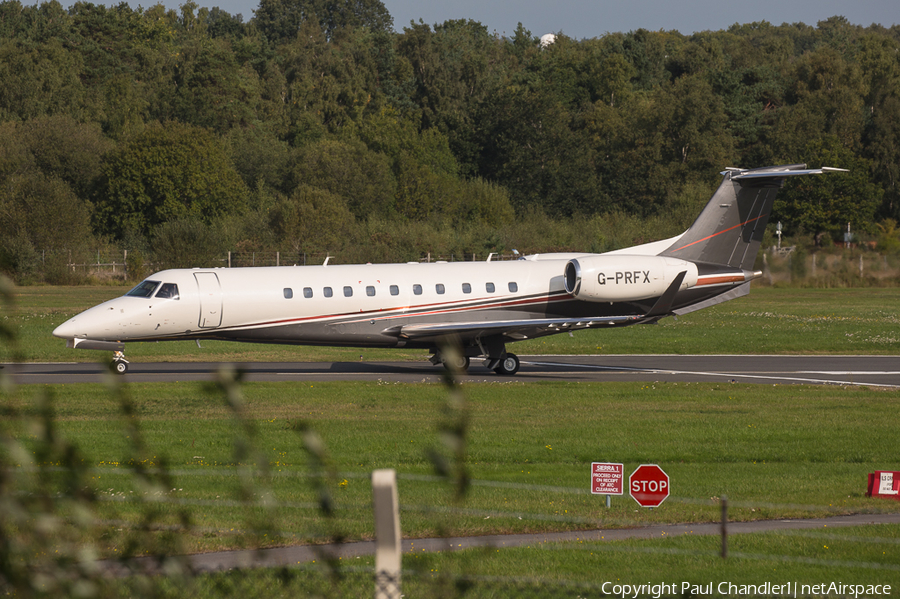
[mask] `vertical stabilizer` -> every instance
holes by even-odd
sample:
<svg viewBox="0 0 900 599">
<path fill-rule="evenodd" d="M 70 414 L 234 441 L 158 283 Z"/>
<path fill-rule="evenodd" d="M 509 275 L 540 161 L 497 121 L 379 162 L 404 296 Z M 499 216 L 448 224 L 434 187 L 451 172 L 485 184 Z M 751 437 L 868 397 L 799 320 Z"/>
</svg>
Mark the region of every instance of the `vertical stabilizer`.
<svg viewBox="0 0 900 599">
<path fill-rule="evenodd" d="M 777 193 L 787 177 L 843 171 L 834 168 L 807 169 L 805 164 L 747 169 L 729 169 L 723 173 L 724 180 L 690 229 L 660 255 L 673 257 L 691 261 L 727 265 L 745 270 L 752 270 Z"/>
</svg>

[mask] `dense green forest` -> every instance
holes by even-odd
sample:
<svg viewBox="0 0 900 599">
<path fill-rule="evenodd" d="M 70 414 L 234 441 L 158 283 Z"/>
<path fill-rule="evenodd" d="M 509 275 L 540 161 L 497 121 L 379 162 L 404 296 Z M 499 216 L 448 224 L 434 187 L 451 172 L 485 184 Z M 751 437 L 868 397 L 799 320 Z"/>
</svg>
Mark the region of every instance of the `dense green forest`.
<svg viewBox="0 0 900 599">
<path fill-rule="evenodd" d="M 688 35 L 640 30 L 580 40 L 560 36 L 545 48 L 521 25 L 511 37 L 498 36 L 472 20 L 409 24 L 399 34 L 381 0 L 262 0 L 250 21 L 188 1 L 176 12 L 159 5 L 144 9 L 77 2 L 67 10 L 54 0 L 29 6 L 8 0 L 0 6 L 0 269 L 20 281 L 68 282 L 73 277 L 65 264 L 100 247 L 127 247 L 132 258 L 166 266 L 201 265 L 225 251 L 329 252 L 339 261 L 416 260 L 428 251 L 461 256 L 497 251 L 605 250 L 683 231 L 716 186 L 723 167 L 802 163 L 850 168 L 850 174 L 793 181 L 779 197 L 773 221 L 782 220 L 786 234 L 827 246 L 849 222 L 854 232 L 894 235 L 900 215 L 900 27 L 858 27 L 838 15 L 816 25 L 755 23 Z"/>
</svg>

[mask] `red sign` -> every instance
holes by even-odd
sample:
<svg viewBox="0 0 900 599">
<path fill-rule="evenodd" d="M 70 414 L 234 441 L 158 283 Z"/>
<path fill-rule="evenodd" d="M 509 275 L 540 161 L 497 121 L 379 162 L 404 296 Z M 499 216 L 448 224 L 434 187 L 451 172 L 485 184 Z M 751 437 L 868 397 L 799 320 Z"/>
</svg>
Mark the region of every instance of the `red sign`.
<svg viewBox="0 0 900 599">
<path fill-rule="evenodd" d="M 670 488 L 668 475 L 656 464 L 645 464 L 638 467 L 629 478 L 629 486 L 630 494 L 641 507 L 658 507 L 669 495 Z"/>
<path fill-rule="evenodd" d="M 624 471 L 624 465 L 619 463 L 602 463 L 594 462 L 591 466 L 591 494 L 619 495 L 623 495 Z"/>
<path fill-rule="evenodd" d="M 890 471 L 877 471 L 868 475 L 868 487 L 866 495 L 870 497 L 885 497 L 900 500 L 900 472 Z"/>
</svg>

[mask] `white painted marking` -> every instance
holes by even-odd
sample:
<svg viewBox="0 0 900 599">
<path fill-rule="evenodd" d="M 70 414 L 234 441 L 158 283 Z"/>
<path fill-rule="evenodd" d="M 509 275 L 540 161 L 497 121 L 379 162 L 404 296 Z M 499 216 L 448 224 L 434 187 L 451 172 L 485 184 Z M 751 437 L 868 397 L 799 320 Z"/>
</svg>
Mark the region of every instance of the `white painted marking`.
<svg viewBox="0 0 900 599">
<path fill-rule="evenodd" d="M 551 366 L 603 370 L 616 370 L 634 372 L 645 372 L 649 374 L 670 374 L 736 378 L 770 380 L 817 384 L 825 384 L 855 386 L 863 386 L 895 388 L 899 385 L 854 381 L 849 381 L 769 375 L 761 375 L 718 372 L 688 371 L 649 369 L 626 367 L 617 367 L 571 364 L 558 363 L 528 362 L 522 361 L 522 364 L 529 364 L 539 366 Z M 863 372 L 859 374 L 878 374 Z M 826 373 L 811 373 L 815 374 L 828 374 Z M 796 374 L 803 374 L 801 371 Z"/>
<path fill-rule="evenodd" d="M 900 375 L 900 371 L 798 371 L 798 374 L 812 374 L 834 376 L 845 376 L 868 375 Z"/>
</svg>

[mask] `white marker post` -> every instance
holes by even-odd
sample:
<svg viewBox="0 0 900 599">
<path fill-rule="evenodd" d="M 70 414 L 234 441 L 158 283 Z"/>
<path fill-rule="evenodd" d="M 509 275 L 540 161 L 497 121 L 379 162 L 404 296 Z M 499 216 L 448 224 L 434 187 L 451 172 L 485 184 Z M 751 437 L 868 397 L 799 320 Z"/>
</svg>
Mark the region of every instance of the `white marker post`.
<svg viewBox="0 0 900 599">
<path fill-rule="evenodd" d="M 393 469 L 381 469 L 373 471 L 372 476 L 373 501 L 375 524 L 376 548 L 375 570 L 376 576 L 375 599 L 400 599 L 401 595 L 400 577 L 401 573 L 401 544 L 398 496 L 396 474 Z"/>
</svg>

